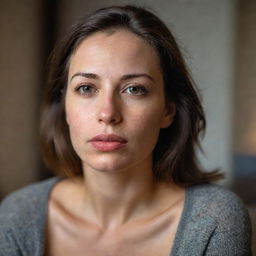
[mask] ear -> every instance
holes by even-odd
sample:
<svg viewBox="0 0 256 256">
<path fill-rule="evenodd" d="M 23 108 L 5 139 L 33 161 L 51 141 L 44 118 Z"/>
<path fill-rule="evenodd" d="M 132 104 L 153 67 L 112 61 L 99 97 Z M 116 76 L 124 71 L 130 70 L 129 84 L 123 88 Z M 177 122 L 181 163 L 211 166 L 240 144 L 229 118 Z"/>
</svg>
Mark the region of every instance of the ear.
<svg viewBox="0 0 256 256">
<path fill-rule="evenodd" d="M 174 103 L 170 103 L 165 107 L 165 111 L 164 111 L 162 119 L 160 124 L 160 128 L 165 128 L 169 127 L 172 123 L 175 117 L 176 113 L 176 104 Z"/>
</svg>

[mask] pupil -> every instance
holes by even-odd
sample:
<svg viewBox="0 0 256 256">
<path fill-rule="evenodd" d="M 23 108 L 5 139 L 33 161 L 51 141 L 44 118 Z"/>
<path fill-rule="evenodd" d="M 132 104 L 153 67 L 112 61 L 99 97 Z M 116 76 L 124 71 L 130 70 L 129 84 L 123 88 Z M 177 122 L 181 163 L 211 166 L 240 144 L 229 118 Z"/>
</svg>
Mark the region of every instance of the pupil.
<svg viewBox="0 0 256 256">
<path fill-rule="evenodd" d="M 139 89 L 135 87 L 131 87 L 131 92 L 137 92 L 138 90 Z"/>
</svg>

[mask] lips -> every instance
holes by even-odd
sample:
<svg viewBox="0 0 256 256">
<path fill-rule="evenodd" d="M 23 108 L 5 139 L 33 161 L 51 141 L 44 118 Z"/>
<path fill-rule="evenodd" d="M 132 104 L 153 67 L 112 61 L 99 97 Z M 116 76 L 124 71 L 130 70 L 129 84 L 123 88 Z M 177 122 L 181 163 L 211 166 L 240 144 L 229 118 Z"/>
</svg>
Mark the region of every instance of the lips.
<svg viewBox="0 0 256 256">
<path fill-rule="evenodd" d="M 107 152 L 117 150 L 123 147 L 127 144 L 127 140 L 121 137 L 114 134 L 100 134 L 90 139 L 89 141 L 95 149 L 99 150 L 100 151 Z"/>
</svg>

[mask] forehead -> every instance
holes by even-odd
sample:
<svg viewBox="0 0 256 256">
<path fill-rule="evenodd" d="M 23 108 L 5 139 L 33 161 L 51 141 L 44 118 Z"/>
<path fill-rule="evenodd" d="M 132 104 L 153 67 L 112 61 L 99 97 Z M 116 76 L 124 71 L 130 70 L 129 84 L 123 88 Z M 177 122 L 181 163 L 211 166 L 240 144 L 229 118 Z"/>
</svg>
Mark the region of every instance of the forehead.
<svg viewBox="0 0 256 256">
<path fill-rule="evenodd" d="M 94 72 L 99 71 L 109 71 L 113 72 L 114 70 L 122 73 L 134 71 L 139 72 L 160 72 L 160 61 L 157 53 L 155 49 L 140 37 L 129 31 L 125 30 L 118 30 L 111 33 L 107 32 L 97 32 L 91 35 L 80 43 L 79 45 L 72 55 L 70 60 L 69 73 L 75 72 L 79 69 L 86 69 L 86 71 Z"/>
</svg>

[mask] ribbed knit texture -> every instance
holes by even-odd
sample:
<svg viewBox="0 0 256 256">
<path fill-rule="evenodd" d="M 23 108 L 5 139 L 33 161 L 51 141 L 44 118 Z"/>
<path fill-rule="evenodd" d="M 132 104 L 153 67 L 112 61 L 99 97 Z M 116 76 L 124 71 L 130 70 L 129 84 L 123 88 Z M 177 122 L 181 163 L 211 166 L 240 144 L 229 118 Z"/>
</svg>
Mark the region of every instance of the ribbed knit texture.
<svg viewBox="0 0 256 256">
<path fill-rule="evenodd" d="M 191 187 L 187 189 L 184 207 L 172 250 L 169 255 L 172 256 L 198 256 L 202 255 L 211 256 L 244 256 L 251 255 L 251 226 L 249 217 L 246 209 L 240 199 L 233 193 L 219 186 L 211 185 L 200 185 Z M 54 184 L 60 180 L 59 178 L 52 178 L 48 180 L 30 185 L 11 194 L 3 200 L 0 206 L 0 256 L 43 256 L 45 227 L 49 194 Z"/>
</svg>

